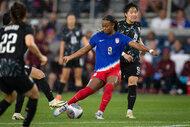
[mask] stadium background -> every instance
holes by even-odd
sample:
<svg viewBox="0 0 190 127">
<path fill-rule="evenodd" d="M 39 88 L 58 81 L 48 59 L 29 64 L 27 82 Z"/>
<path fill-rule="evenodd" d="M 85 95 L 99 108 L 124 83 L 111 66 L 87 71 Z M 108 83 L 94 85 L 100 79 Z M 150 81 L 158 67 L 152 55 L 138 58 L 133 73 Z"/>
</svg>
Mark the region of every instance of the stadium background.
<svg viewBox="0 0 190 127">
<path fill-rule="evenodd" d="M 112 14 L 119 20 L 124 20 L 123 9 L 125 4 L 129 2 L 135 2 L 139 7 L 139 17 L 138 21 L 140 21 L 142 25 L 142 31 L 141 33 L 143 41 L 146 46 L 159 51 L 159 57 L 152 57 L 147 53 L 144 57 L 145 62 L 142 63 L 141 76 L 140 84 L 138 90 L 139 93 L 178 94 L 187 94 L 187 89 L 186 85 L 188 82 L 188 77 L 190 74 L 186 69 L 190 68 L 189 63 L 184 70 L 184 63 L 189 60 L 190 48 L 190 4 L 190 0 L 21 0 L 27 7 L 29 13 L 27 22 L 35 29 L 35 36 L 36 42 L 41 51 L 49 58 L 48 63 L 45 67 L 40 67 L 38 59 L 29 53 L 26 54 L 26 64 L 28 64 L 40 68 L 45 72 L 51 88 L 52 90 L 57 91 L 58 82 L 61 71 L 61 67 L 57 64 L 61 32 L 65 23 L 65 17 L 69 11 L 75 13 L 86 37 L 90 30 L 93 34 L 101 30 L 101 18 L 107 14 Z M 159 61 L 163 60 L 163 53 L 167 54 L 168 50 L 170 53 L 170 58 L 175 64 L 175 70 L 169 73 L 167 77 L 172 82 L 168 83 L 165 79 L 157 75 L 163 73 L 158 66 Z M 88 69 L 87 64 L 94 65 L 94 60 L 88 60 L 89 56 L 84 56 L 85 61 L 83 75 L 83 82 L 85 86 L 93 69 Z M 4 13 L 8 11 L 14 0 L 0 0 L 0 23 L 2 27 L 2 17 Z M 72 75 L 72 72 L 68 84 L 63 91 L 73 91 L 75 88 Z M 127 92 L 127 84 L 123 81 L 119 87 L 114 92 Z M 148 61 L 151 65 L 146 65 Z M 149 70 L 145 66 L 149 66 Z"/>
</svg>

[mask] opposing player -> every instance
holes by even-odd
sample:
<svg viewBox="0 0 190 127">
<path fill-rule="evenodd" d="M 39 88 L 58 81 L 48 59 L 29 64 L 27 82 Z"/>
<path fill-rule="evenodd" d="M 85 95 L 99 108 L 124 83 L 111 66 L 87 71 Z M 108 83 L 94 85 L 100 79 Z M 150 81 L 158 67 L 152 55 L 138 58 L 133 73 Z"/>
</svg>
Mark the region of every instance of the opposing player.
<svg viewBox="0 0 190 127">
<path fill-rule="evenodd" d="M 57 100 L 61 100 L 61 95 L 63 91 L 64 86 L 66 85 L 69 79 L 70 74 L 72 67 L 74 70 L 74 75 L 76 91 L 79 91 L 81 88 L 82 90 L 82 68 L 84 63 L 84 59 L 82 58 L 81 57 L 70 61 L 67 63 L 63 63 L 63 59 L 64 54 L 66 55 L 70 55 L 80 49 L 83 41 L 84 45 L 87 45 L 88 41 L 84 35 L 83 35 L 81 27 L 77 24 L 77 20 L 75 15 L 73 13 L 69 13 L 66 17 L 66 23 L 65 27 L 63 31 L 62 38 L 60 45 L 59 64 L 63 66 L 62 71 L 62 73 L 60 79 L 60 85 L 58 90 L 58 94 L 56 97 Z"/>
<path fill-rule="evenodd" d="M 75 53 L 69 56 L 64 56 L 63 61 L 67 63 L 68 62 L 73 59 L 83 55 L 89 51 L 94 47 L 96 46 L 96 58 L 95 71 L 92 76 L 87 86 L 86 87 L 75 94 L 74 97 L 69 100 L 66 105 L 56 109 L 54 112 L 55 117 L 59 115 L 67 109 L 68 105 L 75 103 L 78 101 L 82 100 L 95 92 L 104 86 L 105 86 L 106 91 L 110 92 L 111 94 L 114 89 L 114 88 L 119 82 L 121 77 L 120 64 L 120 58 L 124 48 L 124 46 L 131 46 L 135 48 L 144 52 L 151 52 L 152 55 L 158 55 L 157 51 L 152 50 L 146 47 L 135 42 L 130 38 L 124 35 L 117 32 L 117 22 L 113 16 L 109 15 L 103 18 L 102 23 L 102 27 L 103 31 L 96 34 L 92 37 L 88 45 L 81 49 Z M 103 100 L 105 100 L 107 106 L 111 98 L 112 94 L 109 95 L 111 96 L 103 96 Z"/>
<path fill-rule="evenodd" d="M 136 100 L 136 89 L 138 81 L 140 74 L 140 51 L 132 47 L 125 47 L 121 59 L 120 58 L 121 66 L 122 78 L 128 82 L 128 109 L 126 115 L 127 118 L 137 118 L 133 115 L 132 111 Z M 126 5 L 124 9 L 125 20 L 119 22 L 118 25 L 118 32 L 122 33 L 128 36 L 133 39 L 133 41 L 142 45 L 144 45 L 140 36 L 141 30 L 141 26 L 140 22 L 136 22 L 138 17 L 138 9 L 137 5 L 133 4 L 134 3 L 130 3 Z"/>
<path fill-rule="evenodd" d="M 47 100 L 48 98 L 50 108 L 53 109 L 51 108 L 59 107 L 65 104 L 67 102 L 61 101 L 54 99 L 53 95 L 45 78 L 45 74 L 40 70 L 36 68 L 29 66 L 25 65 L 24 68 L 25 72 L 27 72 L 27 73 L 30 77 L 34 79 L 38 86 L 39 86 L 46 96 Z M 18 93 L 16 101 L 15 110 L 15 112 L 12 117 L 13 120 L 24 120 L 24 118 L 21 114 L 20 111 L 21 113 L 22 106 L 24 101 L 24 97 L 23 95 Z M 3 31 L 6 26 L 10 23 L 10 17 L 9 12 L 8 12 L 4 14 L 3 19 L 3 26 L 0 31 Z"/>
<path fill-rule="evenodd" d="M 40 60 L 42 65 L 44 65 L 47 61 L 47 57 L 43 56 L 37 47 L 34 42 L 33 35 L 33 31 L 31 27 L 25 23 L 27 15 L 27 11 L 25 5 L 19 2 L 15 2 L 12 6 L 10 12 L 11 19 L 12 23 L 5 27 L 3 31 L 1 31 L 0 36 L 0 87 L 3 92 L 4 98 L 0 103 L 0 114 L 1 116 L 4 112 L 16 98 L 17 94 L 17 92 L 21 94 L 23 94 L 29 98 L 26 108 L 26 116 L 24 121 L 22 125 L 28 127 L 30 124 L 35 114 L 37 106 L 38 96 L 39 98 L 39 93 L 36 85 L 32 84 L 27 74 L 25 74 L 24 69 L 25 62 L 24 61 L 24 55 L 28 47 L 30 51 L 36 55 Z"/>
</svg>

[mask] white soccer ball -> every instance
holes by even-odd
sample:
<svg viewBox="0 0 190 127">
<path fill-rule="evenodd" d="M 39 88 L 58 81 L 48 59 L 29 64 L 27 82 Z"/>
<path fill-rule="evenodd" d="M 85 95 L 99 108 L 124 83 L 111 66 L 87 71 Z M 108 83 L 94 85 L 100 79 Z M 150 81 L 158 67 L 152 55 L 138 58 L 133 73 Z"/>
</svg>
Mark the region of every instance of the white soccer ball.
<svg viewBox="0 0 190 127">
<path fill-rule="evenodd" d="M 66 111 L 67 115 L 70 119 L 78 119 L 82 116 L 83 110 L 80 105 L 79 105 L 75 103 L 74 103 L 70 105 L 69 105 Z"/>
</svg>

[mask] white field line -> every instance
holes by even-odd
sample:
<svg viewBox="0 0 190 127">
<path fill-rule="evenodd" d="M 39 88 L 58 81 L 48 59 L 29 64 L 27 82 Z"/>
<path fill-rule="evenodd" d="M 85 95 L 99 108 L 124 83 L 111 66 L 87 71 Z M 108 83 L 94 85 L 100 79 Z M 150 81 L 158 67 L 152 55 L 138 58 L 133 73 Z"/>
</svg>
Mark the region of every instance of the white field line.
<svg viewBox="0 0 190 127">
<path fill-rule="evenodd" d="M 190 127 L 190 123 L 190 121 L 180 122 L 168 121 L 170 122 L 156 121 L 132 121 L 124 122 L 126 121 L 121 122 L 123 121 L 119 122 L 115 121 L 116 122 L 39 122 L 41 123 L 36 122 L 32 122 L 32 124 L 39 125 L 56 125 L 67 124 L 71 124 L 69 125 L 74 124 L 120 124 L 135 123 L 140 123 L 138 124 L 142 123 L 159 124 L 157 123 L 173 124 L 177 124 L 175 125 L 158 126 L 149 126 L 152 127 L 183 127 L 188 126 Z M 0 122 L 0 125 L 10 124 L 9 125 L 19 124 L 19 125 L 23 123 L 21 122 L 14 122 L 8 123 L 4 122 Z M 179 124 L 189 124 L 189 125 L 177 125 Z M 142 127 L 140 126 L 134 126 L 137 127 Z M 126 127 L 128 126 L 123 126 Z"/>
</svg>

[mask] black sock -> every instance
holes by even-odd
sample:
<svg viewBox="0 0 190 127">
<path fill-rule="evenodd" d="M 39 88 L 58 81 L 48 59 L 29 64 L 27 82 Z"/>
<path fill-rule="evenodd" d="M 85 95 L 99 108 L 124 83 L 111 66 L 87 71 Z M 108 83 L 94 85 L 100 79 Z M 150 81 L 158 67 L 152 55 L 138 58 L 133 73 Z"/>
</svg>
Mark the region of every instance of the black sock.
<svg viewBox="0 0 190 127">
<path fill-rule="evenodd" d="M 58 90 L 58 94 L 60 94 L 60 96 L 63 92 L 63 88 L 64 90 L 65 83 L 63 83 L 59 82 L 59 86 L 60 85 Z"/>
<path fill-rule="evenodd" d="M 135 102 L 136 100 L 136 85 L 131 85 L 133 86 L 129 86 L 128 89 L 128 109 L 131 109 L 132 110 Z"/>
<path fill-rule="evenodd" d="M 0 117 L 2 115 L 11 104 L 9 103 L 4 99 L 0 102 Z"/>
<path fill-rule="evenodd" d="M 44 78 L 37 80 L 36 78 L 35 81 L 40 88 L 42 90 L 49 102 L 53 100 L 54 99 L 53 94 L 46 79 Z"/>
<path fill-rule="evenodd" d="M 27 106 L 25 110 L 26 113 L 24 114 L 26 114 L 25 119 L 23 123 L 23 126 L 26 127 L 24 126 L 28 127 L 30 124 L 35 114 L 37 107 L 37 105 L 38 99 L 30 99 L 29 97 L 29 100 L 27 104 Z"/>
<path fill-rule="evenodd" d="M 15 107 L 15 113 L 21 113 L 21 111 L 23 104 L 25 96 L 21 94 L 18 93 L 17 96 Z"/>
</svg>

